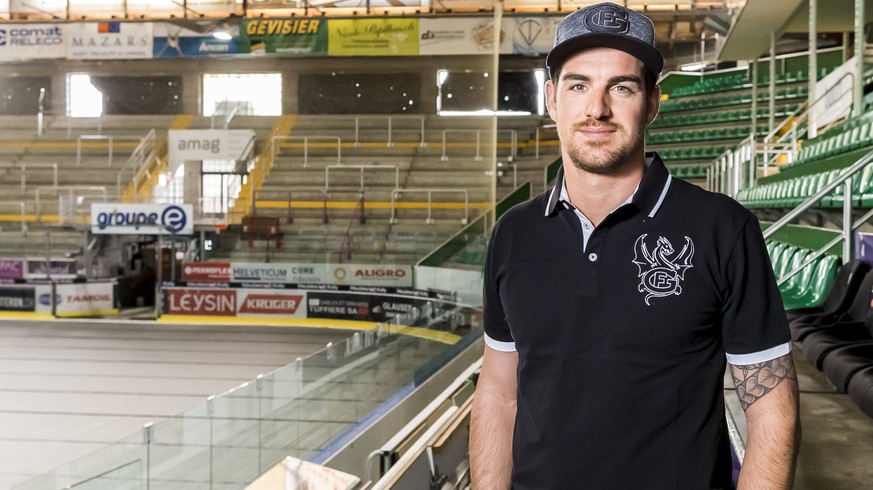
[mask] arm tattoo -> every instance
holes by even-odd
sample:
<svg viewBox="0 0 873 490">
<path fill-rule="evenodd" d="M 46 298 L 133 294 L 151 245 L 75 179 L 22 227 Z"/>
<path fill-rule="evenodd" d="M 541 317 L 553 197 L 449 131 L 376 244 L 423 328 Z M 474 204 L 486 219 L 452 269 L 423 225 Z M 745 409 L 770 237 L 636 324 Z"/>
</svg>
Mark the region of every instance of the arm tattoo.
<svg viewBox="0 0 873 490">
<path fill-rule="evenodd" d="M 797 382 L 796 374 L 791 353 L 772 360 L 760 363 L 739 366 L 731 365 L 731 371 L 738 397 L 744 410 L 773 390 L 783 381 L 787 379 Z"/>
</svg>

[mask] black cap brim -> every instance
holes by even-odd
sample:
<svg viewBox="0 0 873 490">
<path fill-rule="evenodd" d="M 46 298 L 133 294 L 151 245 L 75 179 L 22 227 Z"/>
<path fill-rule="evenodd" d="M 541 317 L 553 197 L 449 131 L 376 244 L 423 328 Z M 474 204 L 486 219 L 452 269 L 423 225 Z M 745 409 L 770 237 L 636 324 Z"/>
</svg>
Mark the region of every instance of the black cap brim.
<svg viewBox="0 0 873 490">
<path fill-rule="evenodd" d="M 654 47 L 643 42 L 627 36 L 608 33 L 590 33 L 571 38 L 556 46 L 547 54 L 546 65 L 549 71 L 549 75 L 553 76 L 557 68 L 561 66 L 571 55 L 586 48 L 599 47 L 613 48 L 627 53 L 641 60 L 646 68 L 654 75 L 656 80 L 663 68 L 664 60 L 660 52 Z"/>
</svg>

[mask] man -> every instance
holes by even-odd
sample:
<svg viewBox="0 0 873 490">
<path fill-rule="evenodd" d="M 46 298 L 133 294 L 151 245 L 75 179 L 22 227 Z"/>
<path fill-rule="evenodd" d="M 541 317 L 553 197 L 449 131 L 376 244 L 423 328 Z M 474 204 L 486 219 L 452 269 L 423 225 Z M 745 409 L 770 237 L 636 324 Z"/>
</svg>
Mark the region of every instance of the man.
<svg viewBox="0 0 873 490">
<path fill-rule="evenodd" d="M 729 198 L 671 178 L 658 155 L 644 153 L 644 132 L 658 112 L 660 91 L 654 84 L 664 60 L 654 46 L 654 26 L 646 17 L 611 3 L 584 8 L 566 17 L 558 27 L 555 46 L 546 58 L 551 79 L 546 86 L 547 105 L 562 144 L 563 165 L 554 189 L 510 210 L 494 227 L 486 260 L 484 293 L 486 348 L 473 407 L 470 450 L 474 489 L 731 489 L 731 459 L 724 418 L 723 381 L 726 360 L 729 364 L 747 420 L 748 438 L 739 485 L 740 489 L 790 489 L 799 438 L 797 382 L 790 352 L 790 333 L 757 219 Z"/>
</svg>

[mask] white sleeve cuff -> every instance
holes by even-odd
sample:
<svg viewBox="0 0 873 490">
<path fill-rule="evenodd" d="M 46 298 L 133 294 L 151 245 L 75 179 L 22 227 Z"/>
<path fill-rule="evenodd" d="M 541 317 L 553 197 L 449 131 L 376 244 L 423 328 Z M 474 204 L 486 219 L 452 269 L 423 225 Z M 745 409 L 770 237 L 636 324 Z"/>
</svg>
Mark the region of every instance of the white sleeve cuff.
<svg viewBox="0 0 873 490">
<path fill-rule="evenodd" d="M 485 333 L 484 335 L 484 339 L 487 346 L 495 350 L 502 352 L 516 352 L 515 342 L 506 342 L 494 340 Z"/>
<path fill-rule="evenodd" d="M 741 366 L 766 362 L 781 357 L 790 353 L 792 348 L 791 342 L 787 342 L 766 350 L 747 354 L 734 354 L 726 353 L 727 361 L 731 364 L 737 366 Z"/>
</svg>

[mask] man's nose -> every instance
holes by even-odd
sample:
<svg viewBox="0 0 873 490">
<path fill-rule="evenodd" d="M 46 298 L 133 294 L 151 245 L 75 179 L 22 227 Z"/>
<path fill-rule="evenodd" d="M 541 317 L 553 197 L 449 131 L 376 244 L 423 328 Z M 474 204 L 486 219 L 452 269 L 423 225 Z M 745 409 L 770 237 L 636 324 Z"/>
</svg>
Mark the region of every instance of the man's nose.
<svg viewBox="0 0 873 490">
<path fill-rule="evenodd" d="M 599 120 L 610 117 L 611 113 L 608 98 L 608 92 L 606 91 L 594 90 L 596 91 L 592 91 L 587 101 L 586 115 L 592 119 Z"/>
</svg>

